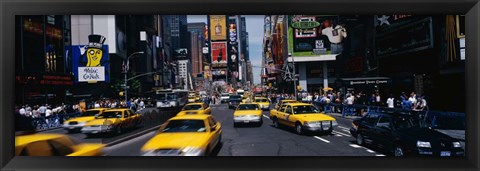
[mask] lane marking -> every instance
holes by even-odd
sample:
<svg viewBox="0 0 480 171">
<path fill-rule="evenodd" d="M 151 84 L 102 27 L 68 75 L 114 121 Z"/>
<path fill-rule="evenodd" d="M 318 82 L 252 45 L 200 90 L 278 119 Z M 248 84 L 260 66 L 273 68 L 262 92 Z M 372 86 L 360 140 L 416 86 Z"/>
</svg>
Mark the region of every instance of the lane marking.
<svg viewBox="0 0 480 171">
<path fill-rule="evenodd" d="M 343 133 L 333 130 L 332 132 L 336 134 L 339 134 L 345 136 L 350 137 L 350 135 Z"/>
<path fill-rule="evenodd" d="M 368 150 L 366 151 L 370 153 L 374 153 L 376 152 L 369 149 L 365 149 Z"/>
<path fill-rule="evenodd" d="M 350 129 L 342 126 L 337 126 L 340 128 L 349 130 L 347 129 Z"/>
<path fill-rule="evenodd" d="M 349 133 L 350 133 L 350 130 L 342 129 L 342 131 Z"/>
<path fill-rule="evenodd" d="M 382 154 L 376 154 L 378 155 L 374 155 L 377 156 L 386 156 Z"/>
<path fill-rule="evenodd" d="M 330 141 L 324 139 L 317 136 L 315 136 L 313 137 L 327 143 L 330 143 Z"/>
<path fill-rule="evenodd" d="M 265 115 L 262 116 L 268 119 L 269 119 L 271 118 Z"/>
<path fill-rule="evenodd" d="M 354 144 L 350 144 L 348 145 L 354 148 L 363 148 L 361 146 Z"/>
<path fill-rule="evenodd" d="M 343 136 L 338 134 L 334 134 L 334 136 L 339 137 L 343 137 Z"/>
</svg>

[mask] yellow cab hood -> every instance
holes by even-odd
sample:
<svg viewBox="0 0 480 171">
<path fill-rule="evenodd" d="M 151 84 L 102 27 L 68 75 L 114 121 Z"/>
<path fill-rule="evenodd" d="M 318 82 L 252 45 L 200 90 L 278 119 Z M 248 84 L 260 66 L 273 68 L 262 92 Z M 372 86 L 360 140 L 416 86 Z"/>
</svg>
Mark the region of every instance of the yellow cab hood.
<svg viewBox="0 0 480 171">
<path fill-rule="evenodd" d="M 70 122 L 74 121 L 79 122 L 86 122 L 90 121 L 95 120 L 95 117 L 93 116 L 85 116 L 83 117 L 79 117 L 70 119 L 66 121 L 67 123 Z"/>
<path fill-rule="evenodd" d="M 143 146 L 141 150 L 144 151 L 154 150 L 161 149 L 181 149 L 187 147 L 197 147 L 205 149 L 207 144 L 208 138 L 207 133 L 198 133 L 194 132 L 192 133 L 161 133 L 156 135 L 151 139 Z"/>
<path fill-rule="evenodd" d="M 74 146 L 73 145 L 74 151 L 74 152 L 66 156 L 96 156 L 103 155 L 102 149 L 107 145 L 105 144 L 86 143 L 85 143 Z"/>
<path fill-rule="evenodd" d="M 262 115 L 262 111 L 260 110 L 238 110 L 240 111 L 235 111 L 234 114 L 234 116 L 249 115 Z"/>
<path fill-rule="evenodd" d="M 87 122 L 85 126 L 98 125 L 108 125 L 115 124 L 120 122 L 122 121 L 118 118 L 107 118 L 105 119 L 96 119 L 89 122 Z"/>
<path fill-rule="evenodd" d="M 296 114 L 295 117 L 303 122 L 318 121 L 335 121 L 336 119 L 328 115 L 322 114 Z"/>
</svg>

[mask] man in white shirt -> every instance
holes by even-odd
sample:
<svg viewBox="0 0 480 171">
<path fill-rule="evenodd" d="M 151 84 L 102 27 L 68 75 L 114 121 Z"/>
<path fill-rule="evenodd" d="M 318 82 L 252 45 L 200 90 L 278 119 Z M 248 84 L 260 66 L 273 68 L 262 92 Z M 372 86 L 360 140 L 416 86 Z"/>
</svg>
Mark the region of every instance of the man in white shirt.
<svg viewBox="0 0 480 171">
<path fill-rule="evenodd" d="M 26 111 L 25 106 L 22 106 L 20 110 L 19 109 L 19 114 L 23 116 L 27 115 L 26 114 Z"/>
<path fill-rule="evenodd" d="M 387 100 L 386 104 L 387 102 L 387 107 L 390 108 L 394 108 L 394 98 L 392 94 Z"/>
<path fill-rule="evenodd" d="M 331 44 L 330 49 L 331 47 L 331 53 L 334 54 L 341 54 L 343 50 L 342 40 L 347 37 L 347 33 L 345 28 L 343 26 L 339 25 L 334 25 L 336 24 L 331 25 L 330 20 L 326 20 L 324 23 L 324 25 L 326 28 L 322 30 L 322 35 L 326 35 L 328 38 Z"/>
</svg>

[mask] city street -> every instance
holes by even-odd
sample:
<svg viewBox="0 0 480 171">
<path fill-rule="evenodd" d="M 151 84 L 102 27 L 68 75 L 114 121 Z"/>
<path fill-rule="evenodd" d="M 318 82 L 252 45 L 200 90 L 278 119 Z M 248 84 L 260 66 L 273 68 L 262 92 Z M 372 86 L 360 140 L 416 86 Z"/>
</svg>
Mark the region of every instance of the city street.
<svg viewBox="0 0 480 171">
<path fill-rule="evenodd" d="M 334 131 L 332 135 L 298 135 L 292 129 L 286 128 L 278 129 L 273 126 L 271 121 L 268 117 L 268 111 L 263 111 L 263 125 L 259 127 L 247 125 L 233 128 L 233 110 L 229 110 L 227 104 L 218 105 L 212 106 L 212 114 L 217 121 L 221 122 L 223 131 L 222 136 L 222 144 L 220 149 L 215 151 L 217 156 L 384 156 L 384 154 L 356 145 L 355 140 L 350 134 L 348 130 L 351 120 L 343 118 L 337 118 L 339 125 Z M 108 156 L 136 156 L 140 155 L 140 149 L 155 133 L 156 130 L 144 134 L 138 137 L 112 146 L 107 147 L 106 151 Z"/>
</svg>

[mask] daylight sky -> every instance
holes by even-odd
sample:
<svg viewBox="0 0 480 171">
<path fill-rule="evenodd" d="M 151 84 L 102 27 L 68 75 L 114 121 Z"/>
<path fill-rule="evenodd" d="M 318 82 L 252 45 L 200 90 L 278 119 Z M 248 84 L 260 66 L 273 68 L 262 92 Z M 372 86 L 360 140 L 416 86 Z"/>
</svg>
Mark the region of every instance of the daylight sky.
<svg viewBox="0 0 480 171">
<path fill-rule="evenodd" d="M 263 15 L 243 15 L 246 19 L 246 23 L 247 31 L 249 35 L 249 54 L 253 67 L 252 66 L 253 72 L 254 84 L 260 84 L 261 64 L 263 36 Z M 202 22 L 207 23 L 207 15 L 187 15 L 187 23 Z"/>
</svg>

